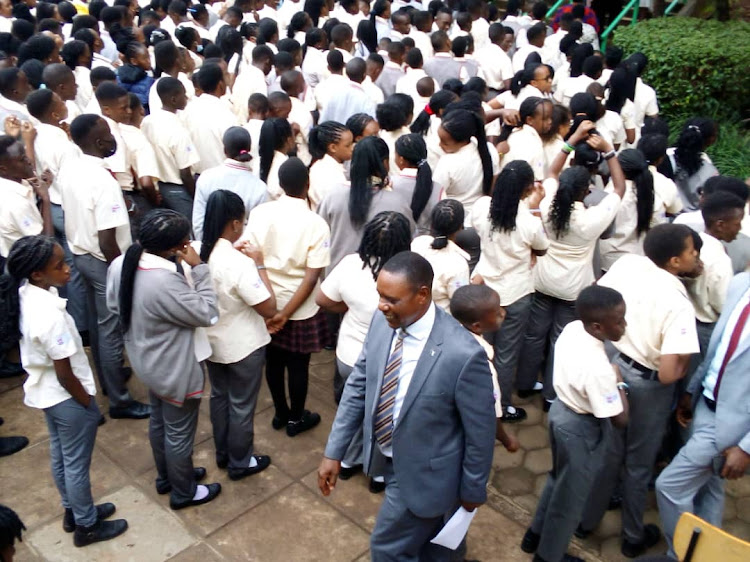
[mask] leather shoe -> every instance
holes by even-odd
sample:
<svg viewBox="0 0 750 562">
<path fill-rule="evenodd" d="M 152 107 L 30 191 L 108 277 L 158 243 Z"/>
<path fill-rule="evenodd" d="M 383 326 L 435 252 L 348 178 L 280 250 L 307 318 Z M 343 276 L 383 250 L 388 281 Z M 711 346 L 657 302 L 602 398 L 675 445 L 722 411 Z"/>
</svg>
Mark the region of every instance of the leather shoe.
<svg viewBox="0 0 750 562">
<path fill-rule="evenodd" d="M 0 426 L 3 425 L 4 421 L 4 420 L 1 416 L 0 418 Z"/>
<path fill-rule="evenodd" d="M 194 467 L 194 478 L 196 482 L 200 481 L 205 478 L 207 473 L 205 467 Z M 157 494 L 164 495 L 171 492 L 172 488 L 171 483 L 168 482 L 161 485 L 157 484 L 156 487 Z"/>
<path fill-rule="evenodd" d="M 216 464 L 219 469 L 226 469 L 228 465 L 228 457 L 224 456 L 219 456 L 217 453 L 216 458 Z"/>
<path fill-rule="evenodd" d="M 377 481 L 370 477 L 368 488 L 371 493 L 376 494 L 381 493 L 385 490 L 386 486 L 385 481 Z"/>
<path fill-rule="evenodd" d="M 524 409 L 519 407 L 515 407 L 513 413 L 509 412 L 508 409 L 504 409 L 503 413 L 502 422 L 505 423 L 516 423 L 524 420 L 527 418 L 527 414 Z"/>
<path fill-rule="evenodd" d="M 517 390 L 517 393 L 518 397 L 523 399 L 531 397 L 542 392 L 542 388 L 537 389 L 531 388 L 533 389 L 523 390 Z"/>
<path fill-rule="evenodd" d="M 362 471 L 363 467 L 360 463 L 351 467 L 341 467 L 338 477 L 341 480 L 348 480 L 359 472 Z"/>
<path fill-rule="evenodd" d="M 286 430 L 288 436 L 293 437 L 301 433 L 311 429 L 318 425 L 322 419 L 319 414 L 305 410 L 299 421 L 290 421 L 287 423 Z"/>
<path fill-rule="evenodd" d="M 586 562 L 581 558 L 565 553 L 562 558 L 560 562 Z M 532 561 L 533 562 L 548 562 L 536 553 Z"/>
<path fill-rule="evenodd" d="M 534 532 L 529 528 L 525 533 L 520 546 L 523 551 L 530 554 L 535 553 L 538 547 L 540 540 L 540 535 Z"/>
<path fill-rule="evenodd" d="M 83 547 L 98 542 L 110 540 L 124 533 L 128 528 L 127 520 L 121 519 L 110 521 L 98 521 L 93 526 L 89 527 L 76 526 L 74 534 L 74 545 L 77 547 Z"/>
<path fill-rule="evenodd" d="M 0 437 L 0 457 L 8 456 L 16 453 L 26 447 L 29 443 L 28 437 L 20 436 L 12 436 L 10 437 Z"/>
<path fill-rule="evenodd" d="M 137 401 L 134 401 L 127 406 L 123 407 L 110 407 L 109 414 L 112 419 L 145 419 L 150 417 L 151 410 L 151 406 Z"/>
<path fill-rule="evenodd" d="M 201 505 L 209 502 L 216 498 L 220 493 L 222 488 L 220 483 L 205 484 L 208 490 L 207 496 L 199 500 L 193 500 L 193 499 L 181 502 L 175 502 L 174 500 L 170 500 L 170 507 L 174 510 L 178 510 L 193 506 Z"/>
<path fill-rule="evenodd" d="M 273 429 L 278 430 L 282 429 L 286 427 L 288 422 L 288 419 L 277 416 L 274 416 L 272 420 L 272 425 Z"/>
<path fill-rule="evenodd" d="M 624 540 L 621 546 L 621 551 L 623 555 L 629 558 L 635 558 L 641 555 L 647 550 L 659 542 L 661 535 L 659 528 L 653 524 L 646 524 L 644 527 L 644 537 L 639 543 L 634 543 Z"/>
<path fill-rule="evenodd" d="M 255 467 L 235 468 L 230 468 L 228 471 L 228 475 L 231 480 L 235 481 L 261 472 L 270 466 L 271 460 L 269 456 L 265 455 L 253 455 L 257 463 Z"/>
<path fill-rule="evenodd" d="M 109 518 L 115 513 L 116 509 L 115 505 L 108 502 L 101 504 L 95 506 L 97 511 L 97 521 L 101 521 Z M 63 530 L 67 533 L 74 532 L 76 527 L 73 511 L 71 508 L 66 508 L 65 511 L 63 521 Z"/>
</svg>

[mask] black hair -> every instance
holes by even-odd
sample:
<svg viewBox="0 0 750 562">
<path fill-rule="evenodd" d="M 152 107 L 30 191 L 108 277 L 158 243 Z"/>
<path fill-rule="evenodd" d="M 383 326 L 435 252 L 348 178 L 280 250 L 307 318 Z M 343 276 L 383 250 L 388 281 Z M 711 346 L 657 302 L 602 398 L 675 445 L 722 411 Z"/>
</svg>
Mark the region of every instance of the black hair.
<svg viewBox="0 0 750 562">
<path fill-rule="evenodd" d="M 301 196 L 309 182 L 309 171 L 304 163 L 299 158 L 291 157 L 280 166 L 279 173 L 279 181 L 280 185 L 287 195 L 294 196 Z"/>
<path fill-rule="evenodd" d="M 26 107 L 30 114 L 37 119 L 42 120 L 45 115 L 49 112 L 52 106 L 54 93 L 51 89 L 40 89 L 29 94 L 26 100 Z"/>
<path fill-rule="evenodd" d="M 309 15 L 315 28 L 318 28 L 319 19 L 321 16 L 321 10 L 326 3 L 326 0 L 305 0 L 304 5 L 304 12 Z"/>
<path fill-rule="evenodd" d="M 506 232 L 511 232 L 515 230 L 519 203 L 525 191 L 533 185 L 534 175 L 532 168 L 526 161 L 516 160 L 507 164 L 498 176 L 492 196 L 489 215 L 493 231 Z"/>
<path fill-rule="evenodd" d="M 20 46 L 18 54 L 18 65 L 20 66 L 26 61 L 32 59 L 36 59 L 43 62 L 50 57 L 56 48 L 56 44 L 53 38 L 42 34 L 38 34 L 31 37 Z"/>
<path fill-rule="evenodd" d="M 668 138 L 670 131 L 669 125 L 666 120 L 658 116 L 644 116 L 644 124 L 641 128 L 641 135 L 642 137 L 647 135 L 654 134 L 662 135 Z"/>
<path fill-rule="evenodd" d="M 0 32 L 0 51 L 4 52 L 7 56 L 13 56 L 17 55 L 21 42 L 15 37 L 12 34 L 4 32 Z"/>
<path fill-rule="evenodd" d="M 593 95 L 587 92 L 579 92 L 572 97 L 569 103 L 569 107 L 573 120 L 569 131 L 566 140 L 572 136 L 583 122 L 587 120 L 595 122 L 597 121 L 600 104 Z"/>
<path fill-rule="evenodd" d="M 259 151 L 260 163 L 259 174 L 262 181 L 267 182 L 274 156 L 274 152 L 279 150 L 285 146 L 293 135 L 291 127 L 288 120 L 280 118 L 265 119 L 261 127 L 259 141 Z"/>
<path fill-rule="evenodd" d="M 139 261 L 144 251 L 151 253 L 164 252 L 180 244 L 189 237 L 191 230 L 190 221 L 180 213 L 167 209 L 154 209 L 144 215 L 139 228 L 137 240 L 129 247 L 124 256 L 122 263 L 119 298 L 119 318 L 122 329 L 125 333 L 130 327 L 135 280 Z"/>
<path fill-rule="evenodd" d="M 194 43 L 201 44 L 201 39 L 199 33 L 195 28 L 188 26 L 180 26 L 175 29 L 174 34 L 180 45 L 188 49 L 191 49 Z"/>
<path fill-rule="evenodd" d="M 589 57 L 593 55 L 593 46 L 589 43 L 582 43 L 577 45 L 573 48 L 573 52 L 570 64 L 570 77 L 577 77 L 583 74 L 583 65 L 585 60 Z"/>
<path fill-rule="evenodd" d="M 590 176 L 589 172 L 586 168 L 579 166 L 573 166 L 563 171 L 559 177 L 559 184 L 552 203 L 549 215 L 549 220 L 557 240 L 566 234 L 569 228 L 571 215 L 573 210 L 574 203 L 578 201 L 582 201 L 588 190 L 590 181 Z"/>
<path fill-rule="evenodd" d="M 743 215 L 745 210 L 746 201 L 727 191 L 718 191 L 704 197 L 701 203 L 701 210 L 702 216 L 707 227 L 718 220 L 726 220 L 731 210 L 739 210 Z"/>
<path fill-rule="evenodd" d="M 455 101 L 459 97 L 454 93 L 447 90 L 440 90 L 434 93 L 425 108 L 419 114 L 410 127 L 411 132 L 420 134 L 424 136 L 429 131 L 430 125 L 430 115 L 439 115 L 440 111 L 445 109 L 449 104 Z"/>
<path fill-rule="evenodd" d="M 351 185 L 349 193 L 349 202 L 348 206 L 350 218 L 352 225 L 357 226 L 363 225 L 369 212 L 375 186 L 381 187 L 387 179 L 388 173 L 386 163 L 389 157 L 388 145 L 380 137 L 370 136 L 359 141 L 356 145 L 353 152 L 350 170 Z M 374 179 L 380 183 L 374 184 Z"/>
<path fill-rule="evenodd" d="M 369 123 L 376 120 L 372 116 L 366 113 L 356 113 L 347 119 L 346 127 L 352 134 L 355 139 L 363 135 L 365 129 Z"/>
<path fill-rule="evenodd" d="M 54 18 L 56 5 L 52 3 L 48 2 L 40 2 L 42 1 L 36 3 L 36 17 L 38 21 L 46 19 Z"/>
<path fill-rule="evenodd" d="M 426 259 L 417 253 L 409 251 L 404 251 L 395 255 L 385 263 L 381 271 L 386 271 L 393 274 L 403 275 L 414 292 L 418 291 L 421 287 L 431 288 L 434 276 L 433 268 Z"/>
<path fill-rule="evenodd" d="M 625 60 L 625 64 L 634 70 L 635 74 L 640 77 L 645 69 L 648 63 L 648 59 L 646 55 L 641 52 L 636 52 L 630 56 Z"/>
<path fill-rule="evenodd" d="M 277 75 L 280 75 L 289 70 L 293 69 L 294 65 L 293 56 L 288 52 L 284 51 L 280 51 L 274 55 L 274 66 L 277 71 Z"/>
<path fill-rule="evenodd" d="M 544 143 L 546 143 L 556 138 L 563 124 L 571 122 L 571 113 L 568 108 L 561 104 L 555 103 L 552 109 L 552 122 L 549 131 L 541 136 Z"/>
<path fill-rule="evenodd" d="M 157 27 L 150 24 L 143 27 L 145 43 L 147 47 L 154 47 L 163 42 L 168 42 L 174 44 L 170 35 L 166 30 Z M 175 30 L 175 36 L 177 36 L 177 30 L 192 29 L 187 27 L 180 27 Z"/>
<path fill-rule="evenodd" d="M 40 60 L 34 59 L 29 59 L 19 66 L 26 76 L 29 84 L 35 90 L 40 88 L 43 82 L 42 77 L 46 66 Z"/>
<path fill-rule="evenodd" d="M 224 189 L 219 189 L 210 194 L 206 204 L 200 255 L 202 261 L 207 262 L 218 240 L 229 222 L 235 220 L 245 221 L 245 207 L 241 197 L 232 191 Z M 245 130 L 240 127 L 233 128 Z"/>
<path fill-rule="evenodd" d="M 620 152 L 617 157 L 626 179 L 633 181 L 637 200 L 637 226 L 636 231 L 639 236 L 650 229 L 654 207 L 655 198 L 653 176 L 649 170 L 647 161 L 642 153 L 634 149 L 627 149 Z"/>
<path fill-rule="evenodd" d="M 674 157 L 677 164 L 681 170 L 683 170 L 690 176 L 698 172 L 703 164 L 702 154 L 706 147 L 708 140 L 718 134 L 718 129 L 714 120 L 706 117 L 695 117 L 686 122 L 676 142 Z"/>
<path fill-rule="evenodd" d="M 521 0 L 508 0 L 506 7 L 506 17 L 510 15 L 517 15 L 520 9 L 521 5 Z"/>
<path fill-rule="evenodd" d="M 415 47 L 407 52 L 405 58 L 405 62 L 409 67 L 414 68 L 422 68 L 424 61 L 422 53 L 419 49 Z"/>
<path fill-rule="evenodd" d="M 71 35 L 75 37 L 75 34 L 81 30 L 85 29 L 89 29 L 98 33 L 99 29 L 99 23 L 97 19 L 91 15 L 83 14 L 79 14 L 74 18 L 71 29 Z M 88 6 L 91 7 L 91 4 Z"/>
<path fill-rule="evenodd" d="M 575 4 L 572 9 L 571 12 L 574 18 L 579 19 L 581 19 L 585 17 L 585 6 L 582 4 Z"/>
<path fill-rule="evenodd" d="M 61 35 L 61 24 L 58 20 L 51 18 L 46 18 L 40 20 L 37 27 L 38 32 L 41 33 L 45 31 L 51 32 L 57 35 Z"/>
<path fill-rule="evenodd" d="M 252 157 L 250 152 L 251 148 L 251 136 L 247 129 L 238 126 L 228 127 L 223 136 L 222 140 L 224 151 L 228 158 L 241 162 L 249 162 Z"/>
<path fill-rule="evenodd" d="M 274 54 L 271 48 L 266 45 L 259 45 L 254 47 L 251 55 L 253 63 L 259 63 L 265 60 L 269 60 L 272 64 L 274 61 Z"/>
<path fill-rule="evenodd" d="M 277 48 L 279 52 L 286 52 L 292 54 L 298 51 L 301 51 L 301 46 L 299 42 L 292 38 L 284 38 L 279 40 L 277 44 Z"/>
<path fill-rule="evenodd" d="M 624 303 L 624 299 L 621 293 L 611 288 L 594 284 L 583 289 L 576 300 L 575 305 L 576 315 L 581 319 L 584 324 L 598 323 L 603 321 L 606 316 L 615 308 Z"/>
<path fill-rule="evenodd" d="M 582 73 L 589 77 L 593 79 L 598 79 L 603 69 L 602 57 L 592 54 L 586 58 L 583 62 L 582 69 Z"/>
<path fill-rule="evenodd" d="M 200 87 L 203 92 L 210 93 L 215 92 L 220 83 L 224 78 L 223 70 L 219 64 L 213 63 L 204 63 L 201 67 L 198 73 L 198 82 Z"/>
<path fill-rule="evenodd" d="M 116 81 L 116 76 L 115 72 L 111 69 L 105 66 L 100 66 L 92 69 L 90 75 L 90 79 L 92 86 L 96 87 L 101 83 L 105 81 Z"/>
<path fill-rule="evenodd" d="M 331 29 L 330 36 L 331 42 L 336 46 L 341 46 L 341 43 L 353 37 L 353 31 L 351 27 L 347 24 L 343 23 L 338 23 Z"/>
<path fill-rule="evenodd" d="M 667 137 L 661 134 L 649 134 L 641 137 L 637 145 L 637 149 L 643 154 L 646 160 L 649 165 L 656 165 L 658 161 L 666 155 L 666 150 L 668 145 L 668 141 Z"/>
<path fill-rule="evenodd" d="M 485 195 L 489 194 L 492 186 L 492 182 L 493 172 L 491 159 L 487 145 L 484 121 L 479 113 L 469 111 L 465 109 L 457 109 L 450 112 L 446 111 L 441 123 L 442 128 L 457 142 L 470 142 L 471 137 L 477 138 L 477 148 L 482 163 L 483 173 L 483 179 L 482 188 Z"/>
<path fill-rule="evenodd" d="M 609 92 L 606 104 L 606 109 L 613 111 L 619 114 L 628 99 L 632 101 L 635 91 L 636 77 L 634 73 L 624 66 L 620 66 L 615 69 L 610 76 L 608 83 L 609 87 Z"/>
<path fill-rule="evenodd" d="M 7 97 L 13 88 L 14 89 L 17 83 L 19 75 L 22 71 L 16 67 L 0 68 L 0 94 Z"/>
<path fill-rule="evenodd" d="M 287 29 L 287 38 L 294 38 L 295 33 L 299 31 L 303 31 L 308 19 L 309 15 L 303 11 L 299 11 L 294 14 L 291 19 L 290 23 Z"/>
<path fill-rule="evenodd" d="M 75 118 L 70 125 L 70 134 L 71 138 L 76 145 L 80 147 L 85 144 L 94 127 L 103 119 L 101 116 L 94 114 L 82 114 Z"/>
<path fill-rule="evenodd" d="M 158 78 L 164 73 L 167 73 L 179 65 L 180 57 L 180 53 L 176 45 L 171 41 L 162 41 L 154 47 L 154 55 L 155 61 L 154 76 Z"/>
<path fill-rule="evenodd" d="M 20 317 L 20 307 L 18 291 L 20 286 L 24 280 L 30 278 L 31 274 L 45 268 L 52 256 L 54 248 L 58 243 L 55 238 L 41 235 L 35 236 L 26 236 L 19 239 L 12 245 L 8 254 L 5 266 L 5 271 L 0 277 L 0 352 L 5 352 L 15 347 L 22 336 L 19 325 Z M 0 143 L 6 148 L 10 138 L 10 145 L 15 144 L 16 140 L 3 134 L 0 138 Z M 0 536 L 0 544 L 2 544 L 4 537 Z"/>
<path fill-rule="evenodd" d="M 322 159 L 327 153 L 329 145 L 339 142 L 343 134 L 347 130 L 346 126 L 335 121 L 325 121 L 312 128 L 308 136 L 308 143 L 309 151 L 312 157 L 311 165 L 318 160 Z"/>
<path fill-rule="evenodd" d="M 449 78 L 443 83 L 442 88 L 443 90 L 447 90 L 452 92 L 458 96 L 462 95 L 464 88 L 464 84 L 460 79 L 456 78 Z"/>
<path fill-rule="evenodd" d="M 278 38 L 279 31 L 277 22 L 271 18 L 262 18 L 258 23 L 258 28 L 257 43 L 261 45 L 272 42 L 274 35 Z"/>
<path fill-rule="evenodd" d="M 604 58 L 608 69 L 614 69 L 619 65 L 622 60 L 623 54 L 623 50 L 620 46 L 611 45 L 606 48 Z"/>
<path fill-rule="evenodd" d="M 432 171 L 427 160 L 427 148 L 423 137 L 419 134 L 412 133 L 403 135 L 396 140 L 395 149 L 396 153 L 417 169 L 416 181 L 410 207 L 414 221 L 418 221 L 430 198 L 433 190 Z"/>
<path fill-rule="evenodd" d="M 224 61 L 228 63 L 235 54 L 242 55 L 244 40 L 240 33 L 229 25 L 221 27 L 217 36 L 216 44 L 222 49 Z M 237 63 L 233 71 L 237 75 L 241 62 L 241 56 L 238 56 Z M 203 67 L 200 68 L 202 72 Z"/>
<path fill-rule="evenodd" d="M 344 67 L 343 54 L 336 49 L 331 49 L 328 53 L 326 57 L 328 67 L 335 73 L 343 72 Z"/>
<path fill-rule="evenodd" d="M 542 36 L 542 35 L 546 35 L 546 26 L 543 22 L 539 22 L 531 26 L 527 31 L 527 38 L 530 44 L 534 40 Z"/>
<path fill-rule="evenodd" d="M 662 268 L 668 263 L 671 258 L 679 256 L 686 248 L 686 239 L 693 236 L 694 231 L 686 225 L 665 223 L 656 225 L 647 233 L 643 243 L 644 254 L 653 262 L 658 266 Z"/>
<path fill-rule="evenodd" d="M 596 171 L 598 168 L 602 160 L 602 156 L 600 152 L 590 147 L 585 140 L 576 145 L 572 164 L 579 166 L 583 166 L 590 172 Z"/>
<path fill-rule="evenodd" d="M 74 40 L 82 42 L 88 46 L 92 57 L 94 53 L 94 47 L 96 38 L 93 31 L 88 28 L 84 28 L 79 30 L 74 34 L 72 36 Z M 66 54 L 66 44 L 61 51 L 61 56 L 67 65 Z M 69 42 L 73 43 L 74 41 Z"/>
<path fill-rule="evenodd" d="M 262 113 L 266 114 L 269 110 L 269 106 L 268 99 L 264 94 L 258 93 L 253 93 L 248 99 L 248 109 L 253 111 Z"/>
<path fill-rule="evenodd" d="M 305 37 L 305 43 L 303 47 L 303 55 L 306 56 L 307 48 L 309 46 L 314 46 L 319 45 L 326 40 L 326 36 L 324 32 L 320 28 L 314 27 L 306 32 Z"/>
<path fill-rule="evenodd" d="M 746 202 L 750 197 L 750 187 L 743 181 L 737 178 L 726 176 L 717 175 L 707 179 L 703 187 L 703 196 L 720 191 L 725 191 L 733 194 Z"/>
<path fill-rule="evenodd" d="M 129 106 L 131 110 L 135 111 L 135 110 L 143 108 L 143 104 L 135 93 L 129 92 L 128 94 Z"/>
<path fill-rule="evenodd" d="M 449 237 L 462 229 L 463 227 L 465 212 L 463 206 L 460 202 L 454 199 L 443 199 L 436 204 L 431 214 L 431 233 L 434 238 L 430 248 L 437 249 L 442 249 L 447 247 Z"/>
<path fill-rule="evenodd" d="M 279 84 L 283 91 L 289 94 L 290 90 L 294 88 L 298 81 L 300 77 L 303 77 L 302 72 L 295 70 L 288 70 L 283 72 L 280 79 Z M 291 95 L 290 100 L 291 102 Z"/>
<path fill-rule="evenodd" d="M 384 211 L 379 213 L 365 225 L 357 253 L 358 253 L 363 263 L 363 267 L 369 267 L 375 280 L 386 262 L 395 255 L 401 252 L 410 250 L 411 231 L 408 219 L 400 213 L 392 211 Z"/>
<path fill-rule="evenodd" d="M 177 79 L 170 76 L 163 76 L 156 84 L 156 88 L 157 94 L 162 102 L 163 103 L 171 96 L 177 95 L 184 89 L 184 85 Z"/>
<path fill-rule="evenodd" d="M 534 80 L 535 73 L 538 68 L 542 66 L 540 63 L 530 63 L 524 65 L 524 68 L 515 74 L 511 80 L 511 84 L 510 89 L 513 96 L 518 96 L 522 88 L 530 84 L 531 81 Z"/>
<path fill-rule="evenodd" d="M 108 102 L 112 102 L 128 95 L 128 91 L 116 83 L 110 82 L 104 82 L 96 88 L 95 94 L 96 98 L 100 105 L 104 105 Z"/>
<path fill-rule="evenodd" d="M 458 322 L 465 326 L 470 325 L 481 320 L 491 299 L 498 298 L 497 292 L 485 284 L 477 285 L 471 284 L 457 288 L 450 300 L 450 313 Z"/>
<path fill-rule="evenodd" d="M 559 51 L 567 56 L 572 56 L 572 49 L 578 44 L 577 42 L 580 38 L 582 34 L 582 28 L 580 22 L 572 23 L 569 31 L 561 40 L 559 46 Z"/>
<path fill-rule="evenodd" d="M 448 34 L 444 31 L 440 30 L 435 32 L 430 36 L 432 48 L 437 52 L 447 47 L 447 46 L 450 41 Z"/>
<path fill-rule="evenodd" d="M 387 131 L 394 131 L 398 130 L 406 125 L 408 117 L 399 105 L 393 103 L 389 101 L 378 105 L 376 109 L 376 117 L 381 128 Z"/>
</svg>

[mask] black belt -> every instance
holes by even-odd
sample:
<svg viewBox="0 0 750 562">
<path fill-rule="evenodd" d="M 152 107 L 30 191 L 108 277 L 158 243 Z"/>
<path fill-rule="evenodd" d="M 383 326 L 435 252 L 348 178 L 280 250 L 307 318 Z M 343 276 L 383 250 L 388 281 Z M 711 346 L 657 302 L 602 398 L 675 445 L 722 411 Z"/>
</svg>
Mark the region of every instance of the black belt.
<svg viewBox="0 0 750 562">
<path fill-rule="evenodd" d="M 639 363 L 625 354 L 620 352 L 619 356 L 622 361 L 636 370 L 640 372 L 640 376 L 646 380 L 654 381 L 658 381 L 658 371 L 649 368 Z"/>
<path fill-rule="evenodd" d="M 716 401 L 704 395 L 702 395 L 703 399 L 707 406 L 712 412 L 716 412 Z"/>
</svg>

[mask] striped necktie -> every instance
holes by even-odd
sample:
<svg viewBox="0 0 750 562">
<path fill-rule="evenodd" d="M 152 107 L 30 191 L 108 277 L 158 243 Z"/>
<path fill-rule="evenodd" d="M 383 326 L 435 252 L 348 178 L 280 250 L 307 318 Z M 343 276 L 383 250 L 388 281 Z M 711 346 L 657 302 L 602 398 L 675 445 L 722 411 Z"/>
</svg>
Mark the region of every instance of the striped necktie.
<svg viewBox="0 0 750 562">
<path fill-rule="evenodd" d="M 397 333 L 397 338 L 395 346 L 389 358 L 384 372 L 378 404 L 375 417 L 375 436 L 381 447 L 386 447 L 392 442 L 393 422 L 393 410 L 398 387 L 400 369 L 402 362 L 403 342 L 404 338 L 408 335 L 405 330 L 399 329 Z"/>
</svg>

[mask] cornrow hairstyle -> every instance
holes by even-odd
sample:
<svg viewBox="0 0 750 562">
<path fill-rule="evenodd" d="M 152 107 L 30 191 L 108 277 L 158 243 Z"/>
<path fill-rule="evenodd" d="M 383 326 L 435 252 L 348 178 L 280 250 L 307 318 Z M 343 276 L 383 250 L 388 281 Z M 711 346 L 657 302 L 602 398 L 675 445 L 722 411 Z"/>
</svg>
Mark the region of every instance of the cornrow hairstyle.
<svg viewBox="0 0 750 562">
<path fill-rule="evenodd" d="M 322 158 L 328 153 L 328 145 L 338 143 L 343 134 L 347 129 L 346 126 L 335 121 L 325 121 L 312 128 L 308 137 L 308 146 L 312 159 L 311 165 Z"/>
<path fill-rule="evenodd" d="M 427 160 L 427 149 L 425 140 L 421 135 L 414 133 L 403 135 L 396 140 L 395 149 L 396 153 L 417 169 L 416 181 L 413 193 L 410 207 L 414 221 L 418 221 L 432 196 L 433 184 L 431 168 Z"/>
<path fill-rule="evenodd" d="M 389 158 L 389 149 L 384 140 L 378 137 L 372 136 L 363 139 L 356 144 L 353 153 L 350 171 L 351 185 L 349 193 L 349 202 L 348 206 L 351 223 L 356 227 L 364 224 L 368 214 L 373 196 L 374 180 L 380 180 L 380 187 L 384 183 L 388 176 L 386 164 Z"/>
<path fill-rule="evenodd" d="M 451 103 L 457 100 L 458 96 L 454 93 L 448 90 L 440 90 L 433 95 L 426 106 L 419 114 L 410 127 L 411 132 L 424 136 L 428 133 L 430 126 L 430 117 L 433 115 L 440 116 L 440 112 Z"/>
<path fill-rule="evenodd" d="M 145 251 L 152 253 L 164 252 L 186 240 L 191 231 L 191 225 L 188 219 L 177 212 L 167 209 L 154 209 L 145 214 L 139 227 L 138 240 L 129 247 L 123 259 L 120 282 L 119 305 L 119 313 L 120 323 L 124 333 L 129 329 L 131 319 L 135 280 L 141 255 Z"/>
<path fill-rule="evenodd" d="M 10 249 L 5 266 L 5 272 L 0 277 L 0 352 L 5 352 L 15 347 L 22 336 L 20 329 L 20 307 L 18 291 L 23 281 L 29 278 L 32 273 L 44 269 L 52 257 L 54 248 L 58 244 L 55 238 L 41 235 L 23 237 L 16 241 Z M 0 140 L 4 146 L 10 137 L 2 136 Z M 15 139 L 10 138 L 14 144 Z"/>
<path fill-rule="evenodd" d="M 267 182 L 275 151 L 279 151 L 287 145 L 288 139 L 292 137 L 292 129 L 287 119 L 279 118 L 271 118 L 265 120 L 261 128 L 259 140 L 260 178 L 262 181 Z"/>
<path fill-rule="evenodd" d="M 366 127 L 367 127 L 370 122 L 375 121 L 372 116 L 366 113 L 356 113 L 347 119 L 346 124 L 346 128 L 352 133 L 354 140 L 362 136 Z"/>
<path fill-rule="evenodd" d="M 74 39 L 65 44 L 60 52 L 61 57 L 63 61 L 72 71 L 78 66 L 78 62 L 80 58 L 86 51 L 88 47 L 87 43 L 81 40 Z M 90 33 L 87 30 L 86 33 Z"/>
<path fill-rule="evenodd" d="M 361 241 L 357 252 L 363 263 L 363 267 L 369 267 L 375 281 L 383 266 L 395 255 L 410 249 L 411 233 L 409 221 L 403 214 L 392 211 L 384 211 L 379 213 L 365 225 Z"/>
<path fill-rule="evenodd" d="M 0 551 L 8 547 L 12 547 L 16 539 L 22 543 L 22 532 L 27 529 L 20 519 L 16 512 L 4 505 L 0 505 Z"/>
<path fill-rule="evenodd" d="M 492 231 L 511 232 L 515 230 L 519 203 L 525 191 L 533 185 L 534 175 L 532 168 L 526 161 L 516 160 L 507 164 L 498 176 L 492 196 L 489 215 Z"/>
<path fill-rule="evenodd" d="M 245 206 L 240 196 L 230 190 L 220 189 L 211 193 L 207 201 L 203 227 L 203 233 L 200 256 L 202 261 L 207 262 L 218 240 L 229 223 L 234 220 L 245 221 Z"/>
<path fill-rule="evenodd" d="M 619 153 L 617 157 L 626 179 L 633 181 L 637 200 L 637 226 L 636 231 L 639 236 L 645 233 L 650 229 L 654 206 L 655 197 L 654 192 L 654 185 L 652 173 L 648 170 L 648 164 L 642 153 L 635 149 L 626 149 Z"/>
<path fill-rule="evenodd" d="M 570 219 L 573 209 L 574 203 L 578 201 L 582 201 L 588 191 L 590 180 L 590 175 L 588 170 L 581 166 L 573 166 L 560 173 L 558 189 L 554 197 L 551 208 L 549 218 L 551 225 L 557 239 L 563 237 L 568 231 L 570 223 Z"/>
<path fill-rule="evenodd" d="M 144 45 L 137 41 L 129 41 L 122 44 L 122 50 L 118 49 L 123 55 L 126 63 L 132 64 L 132 60 L 136 58 L 141 50 L 148 50 Z"/>
<path fill-rule="evenodd" d="M 390 102 L 389 100 L 384 103 L 380 104 L 376 107 L 376 117 L 379 124 L 384 131 L 396 131 L 406 125 L 408 116 L 405 114 L 400 106 Z"/>
<path fill-rule="evenodd" d="M 459 231 L 463 228 L 464 218 L 465 212 L 462 204 L 458 201 L 454 199 L 444 199 L 437 203 L 431 214 L 431 233 L 434 238 L 430 246 L 434 249 L 443 249 L 447 247 L 449 237 Z"/>
<path fill-rule="evenodd" d="M 703 160 L 701 156 L 706 147 L 707 141 L 718 134 L 718 130 L 715 121 L 709 118 L 703 117 L 697 117 L 691 119 L 686 122 L 677 140 L 675 147 L 675 160 L 680 169 L 685 171 L 690 176 L 698 172 L 703 164 Z"/>
<path fill-rule="evenodd" d="M 480 114 L 476 112 L 472 112 L 465 109 L 457 109 L 445 112 L 441 125 L 446 132 L 457 142 L 469 142 L 472 136 L 477 139 L 477 149 L 479 153 L 482 164 L 483 172 L 483 181 L 482 188 L 485 195 L 489 194 L 491 190 L 493 173 L 492 167 L 492 163 L 487 144 L 484 121 Z"/>
</svg>

